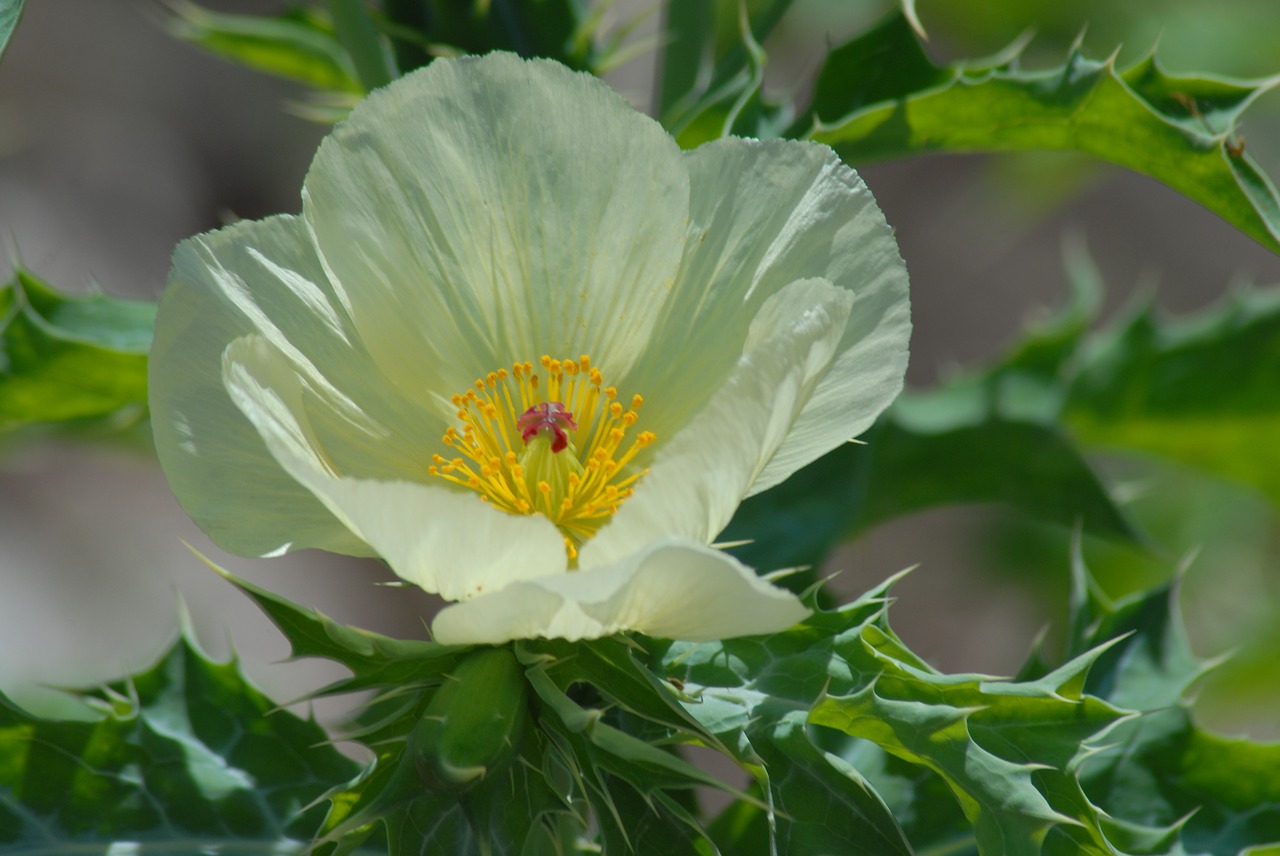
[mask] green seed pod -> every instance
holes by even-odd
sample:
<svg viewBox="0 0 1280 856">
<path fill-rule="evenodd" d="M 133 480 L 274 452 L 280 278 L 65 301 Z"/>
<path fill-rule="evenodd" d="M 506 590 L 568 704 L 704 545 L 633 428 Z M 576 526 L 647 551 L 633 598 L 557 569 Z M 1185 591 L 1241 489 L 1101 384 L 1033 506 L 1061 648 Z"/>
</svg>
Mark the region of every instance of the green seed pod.
<svg viewBox="0 0 1280 856">
<path fill-rule="evenodd" d="M 461 790 L 504 768 L 517 753 L 529 716 L 527 695 L 528 687 L 522 668 L 509 648 L 486 648 L 472 653 L 463 659 L 430 701 L 422 719 L 411 735 L 408 749 L 423 782 L 432 790 Z"/>
</svg>

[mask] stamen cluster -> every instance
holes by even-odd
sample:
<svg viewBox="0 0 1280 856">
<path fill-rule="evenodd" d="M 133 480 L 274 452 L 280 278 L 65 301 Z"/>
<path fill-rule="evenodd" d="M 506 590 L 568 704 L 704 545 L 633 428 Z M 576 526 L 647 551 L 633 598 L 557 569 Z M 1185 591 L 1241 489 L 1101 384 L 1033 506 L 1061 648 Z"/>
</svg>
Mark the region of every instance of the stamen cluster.
<svg viewBox="0 0 1280 856">
<path fill-rule="evenodd" d="M 436 453 L 429 473 L 478 492 L 483 500 L 514 515 L 540 513 L 552 520 L 563 534 L 570 561 L 576 558 L 580 545 L 595 534 L 633 492 L 635 483 L 648 471 L 633 466 L 633 459 L 657 438 L 652 432 L 642 431 L 627 441 L 644 400 L 635 394 L 626 408 L 618 399 L 616 387 L 604 385 L 603 375 L 584 353 L 578 360 L 541 357 L 541 373 L 529 362 L 515 362 L 510 370 L 498 369 L 475 381 L 474 388 L 451 397 L 461 429 L 449 427 L 441 441 L 460 454 L 452 459 Z"/>
</svg>

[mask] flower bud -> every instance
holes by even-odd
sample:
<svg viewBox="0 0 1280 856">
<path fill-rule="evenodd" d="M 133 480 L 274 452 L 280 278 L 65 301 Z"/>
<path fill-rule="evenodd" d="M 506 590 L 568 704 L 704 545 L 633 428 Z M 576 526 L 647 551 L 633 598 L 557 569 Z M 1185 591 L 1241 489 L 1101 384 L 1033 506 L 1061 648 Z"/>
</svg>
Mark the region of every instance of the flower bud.
<svg viewBox="0 0 1280 856">
<path fill-rule="evenodd" d="M 476 651 L 463 659 L 430 701 L 422 720 L 411 735 L 408 749 L 421 779 L 431 790 L 461 790 L 504 768 L 516 755 L 529 717 L 527 696 L 528 686 L 523 671 L 509 648 L 488 648 Z"/>
</svg>

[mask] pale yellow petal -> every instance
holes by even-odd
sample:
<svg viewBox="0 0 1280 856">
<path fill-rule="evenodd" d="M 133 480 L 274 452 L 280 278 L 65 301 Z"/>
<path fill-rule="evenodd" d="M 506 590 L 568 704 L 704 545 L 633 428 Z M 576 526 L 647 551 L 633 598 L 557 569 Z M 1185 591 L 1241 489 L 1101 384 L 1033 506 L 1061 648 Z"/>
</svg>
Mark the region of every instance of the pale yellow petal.
<svg viewBox="0 0 1280 856">
<path fill-rule="evenodd" d="M 826 146 L 794 141 L 758 141 L 728 138 L 705 145 L 685 155 L 691 181 L 691 212 L 686 250 L 672 296 L 661 308 L 652 348 L 624 383 L 652 400 L 660 391 L 664 406 L 646 412 L 646 427 L 666 437 L 692 417 L 733 370 L 756 316 L 768 299 L 799 278 L 820 278 L 856 296 L 830 371 L 820 379 L 784 441 L 756 479 L 751 492 L 760 491 L 867 428 L 900 390 L 906 365 L 910 323 L 906 271 L 890 229 L 863 181 Z"/>
<path fill-rule="evenodd" d="M 513 639 L 538 637 L 576 639 L 596 638 L 629 630 L 663 638 L 700 641 L 783 631 L 808 616 L 809 610 L 792 594 L 767 583 L 732 558 L 707 546 L 664 538 L 622 562 L 595 569 L 539 578 L 512 584 L 498 592 L 445 608 L 432 623 L 436 640 L 448 644 L 498 644 Z"/>
<path fill-rule="evenodd" d="M 647 474 L 638 482 L 634 493 L 596 537 L 584 545 L 579 559 L 583 567 L 613 564 L 656 538 L 673 534 L 707 544 L 722 530 L 769 460 L 786 439 L 818 382 L 830 366 L 854 302 L 852 293 L 820 280 L 802 280 L 784 288 L 765 303 L 758 324 L 749 331 L 750 350 L 740 358 L 729 378 L 714 392 L 706 406 L 673 437 L 661 440 Z"/>
<path fill-rule="evenodd" d="M 321 146 L 305 182 L 303 211 L 329 268 L 345 287 L 344 301 L 384 375 L 400 393 L 447 395 L 466 389 L 477 376 L 520 360 L 590 354 L 615 374 L 625 371 L 649 343 L 656 317 L 651 307 L 666 296 L 679 263 L 688 210 L 688 178 L 676 145 L 657 123 L 638 113 L 601 81 L 551 62 L 496 54 L 432 64 L 367 97 Z"/>
</svg>

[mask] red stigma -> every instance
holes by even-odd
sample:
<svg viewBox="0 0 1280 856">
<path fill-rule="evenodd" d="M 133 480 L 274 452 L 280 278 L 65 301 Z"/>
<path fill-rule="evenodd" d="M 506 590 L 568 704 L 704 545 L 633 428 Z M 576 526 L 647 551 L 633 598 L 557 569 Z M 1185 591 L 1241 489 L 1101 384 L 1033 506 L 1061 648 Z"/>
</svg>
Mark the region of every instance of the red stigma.
<svg viewBox="0 0 1280 856">
<path fill-rule="evenodd" d="M 573 414 L 559 402 L 550 402 L 536 405 L 528 409 L 519 418 L 516 424 L 526 445 L 536 436 L 547 436 L 551 438 L 551 449 L 554 454 L 566 449 L 568 442 L 567 430 L 577 431 L 577 426 Z"/>
</svg>

